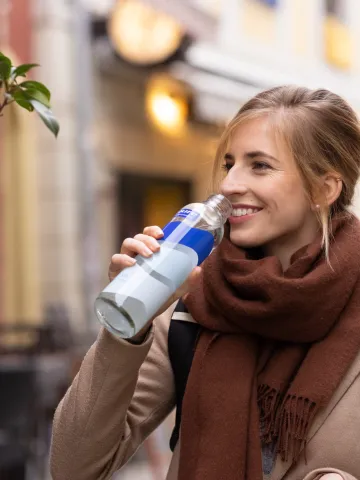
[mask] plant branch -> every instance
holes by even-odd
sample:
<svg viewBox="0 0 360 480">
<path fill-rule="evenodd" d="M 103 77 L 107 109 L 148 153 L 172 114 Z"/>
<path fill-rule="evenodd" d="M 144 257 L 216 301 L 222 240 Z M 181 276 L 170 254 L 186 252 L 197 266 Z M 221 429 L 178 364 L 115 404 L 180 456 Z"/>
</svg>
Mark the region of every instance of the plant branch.
<svg viewBox="0 0 360 480">
<path fill-rule="evenodd" d="M 23 64 L 16 67 L 12 65 L 11 59 L 0 52 L 0 117 L 3 117 L 3 110 L 9 105 L 14 102 L 20 107 L 30 112 L 35 111 L 50 131 L 57 137 L 59 130 L 59 124 L 51 110 L 50 103 L 51 94 L 49 90 L 45 85 L 38 81 L 32 80 L 18 81 L 18 77 L 26 77 L 29 71 L 33 68 L 38 66 L 38 64 Z"/>
<path fill-rule="evenodd" d="M 5 107 L 9 104 L 9 100 L 7 96 L 7 95 L 9 92 L 9 85 L 7 81 L 8 80 L 4 80 L 4 100 L 1 104 L 0 102 L 0 113 L 1 117 L 3 115 L 2 112 Z"/>
<path fill-rule="evenodd" d="M 4 115 L 2 113 L 3 110 L 8 104 L 9 103 L 7 98 L 6 97 L 2 103 L 0 103 L 0 116 Z"/>
</svg>

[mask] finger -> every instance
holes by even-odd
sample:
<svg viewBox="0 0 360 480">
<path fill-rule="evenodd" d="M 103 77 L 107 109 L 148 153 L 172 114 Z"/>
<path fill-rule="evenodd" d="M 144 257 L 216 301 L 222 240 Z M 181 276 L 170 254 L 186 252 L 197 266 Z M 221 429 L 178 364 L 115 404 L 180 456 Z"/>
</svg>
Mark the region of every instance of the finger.
<svg viewBox="0 0 360 480">
<path fill-rule="evenodd" d="M 151 251 L 155 252 L 159 250 L 160 249 L 160 245 L 154 237 L 147 235 L 143 234 L 139 234 L 135 236 L 134 239 L 138 240 L 144 243 Z"/>
<path fill-rule="evenodd" d="M 202 268 L 199 266 L 198 266 L 193 269 L 188 278 L 188 279 L 190 290 L 196 285 L 200 277 L 202 272 Z"/>
<path fill-rule="evenodd" d="M 187 296 L 193 285 L 193 281 L 195 283 L 202 271 L 200 267 L 195 267 L 186 281 L 174 293 L 159 310 L 155 315 L 154 318 L 164 312 L 168 308 L 176 301 L 180 298 L 186 299 Z"/>
<path fill-rule="evenodd" d="M 192 271 L 187 279 L 176 292 L 178 298 L 182 297 L 186 298 L 186 297 L 192 290 L 196 284 L 200 276 L 202 271 L 201 267 L 195 267 Z"/>
<path fill-rule="evenodd" d="M 127 255 L 121 254 L 115 254 L 114 256 L 113 254 L 108 270 L 108 276 L 110 280 L 111 280 L 120 273 L 123 269 L 133 265 L 137 262 L 136 261 L 135 259 Z"/>
<path fill-rule="evenodd" d="M 153 252 L 152 251 L 146 244 L 141 241 L 137 240 L 133 238 L 129 238 L 125 239 L 122 245 L 120 253 L 128 255 L 132 257 L 137 255 L 138 254 L 147 257 L 151 256 Z"/>
<path fill-rule="evenodd" d="M 153 237 L 157 239 L 162 238 L 164 235 L 164 233 L 160 227 L 156 226 L 147 226 L 149 227 L 145 227 L 143 231 L 143 234 Z"/>
<path fill-rule="evenodd" d="M 136 261 L 135 259 L 125 254 L 114 254 L 111 259 L 111 262 L 109 268 L 110 268 L 115 271 L 115 270 L 123 268 L 125 266 L 132 265 L 137 262 Z"/>
</svg>

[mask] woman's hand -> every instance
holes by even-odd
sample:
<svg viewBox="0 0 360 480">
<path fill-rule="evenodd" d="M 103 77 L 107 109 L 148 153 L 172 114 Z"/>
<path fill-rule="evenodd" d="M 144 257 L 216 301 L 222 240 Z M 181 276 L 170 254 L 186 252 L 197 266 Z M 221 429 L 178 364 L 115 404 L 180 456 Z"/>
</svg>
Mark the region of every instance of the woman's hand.
<svg viewBox="0 0 360 480">
<path fill-rule="evenodd" d="M 155 252 L 159 251 L 160 245 L 158 242 L 164 235 L 160 227 L 156 226 L 151 226 L 145 228 L 142 234 L 138 234 L 133 238 L 129 238 L 125 239 L 118 254 L 113 255 L 108 271 L 109 280 L 111 281 L 125 268 L 133 266 L 136 262 L 133 258 L 139 254 L 145 257 L 149 257 Z M 155 317 L 161 314 L 177 300 L 189 292 L 201 271 L 201 267 L 195 267 L 187 279 L 171 297 L 166 302 L 156 314 Z"/>
<path fill-rule="evenodd" d="M 162 238 L 164 235 L 160 227 L 154 226 L 144 228 L 143 234 L 139 234 L 132 238 L 125 239 L 118 254 L 113 255 L 108 271 L 109 280 L 111 281 L 123 270 L 128 267 L 133 266 L 136 262 L 134 258 L 139 254 L 145 257 L 149 257 L 160 249 L 160 245 L 157 240 Z"/>
</svg>

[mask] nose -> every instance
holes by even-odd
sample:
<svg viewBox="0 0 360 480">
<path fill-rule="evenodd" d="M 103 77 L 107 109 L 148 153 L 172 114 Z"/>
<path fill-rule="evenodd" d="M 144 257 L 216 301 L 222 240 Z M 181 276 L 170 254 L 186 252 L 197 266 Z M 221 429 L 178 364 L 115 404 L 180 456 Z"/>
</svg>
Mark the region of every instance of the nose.
<svg viewBox="0 0 360 480">
<path fill-rule="evenodd" d="M 227 197 L 234 195 L 245 195 L 248 191 L 248 187 L 244 181 L 237 176 L 237 178 L 233 175 L 231 175 L 231 170 L 222 182 L 220 186 L 220 190 L 223 195 Z"/>
</svg>

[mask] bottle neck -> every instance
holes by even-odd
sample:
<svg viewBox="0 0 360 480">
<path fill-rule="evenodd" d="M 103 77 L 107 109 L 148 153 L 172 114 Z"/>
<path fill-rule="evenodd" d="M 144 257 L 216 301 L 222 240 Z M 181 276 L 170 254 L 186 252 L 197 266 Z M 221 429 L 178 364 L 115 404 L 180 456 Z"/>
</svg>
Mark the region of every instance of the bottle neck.
<svg viewBox="0 0 360 480">
<path fill-rule="evenodd" d="M 224 196 L 220 194 L 213 194 L 203 203 L 214 210 L 217 214 L 222 224 L 224 224 L 230 215 L 232 210 L 232 206 L 229 200 Z"/>
</svg>

